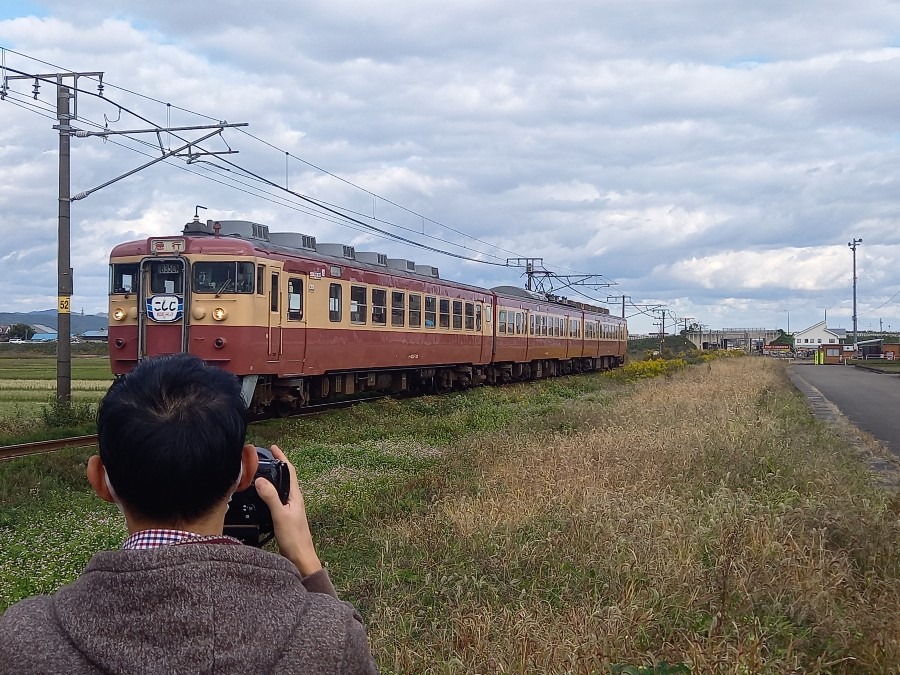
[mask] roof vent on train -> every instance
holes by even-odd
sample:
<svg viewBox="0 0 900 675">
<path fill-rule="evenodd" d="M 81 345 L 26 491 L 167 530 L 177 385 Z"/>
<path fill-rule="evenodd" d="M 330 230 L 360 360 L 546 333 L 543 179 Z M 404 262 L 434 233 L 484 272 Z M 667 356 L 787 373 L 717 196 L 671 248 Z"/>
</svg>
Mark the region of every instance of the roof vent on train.
<svg viewBox="0 0 900 675">
<path fill-rule="evenodd" d="M 426 276 L 434 278 L 439 278 L 439 272 L 438 268 L 433 266 L 427 265 L 415 265 L 415 271 L 417 274 Z"/>
<path fill-rule="evenodd" d="M 389 268 L 403 271 L 411 273 L 416 273 L 416 264 L 412 261 L 404 259 L 394 259 L 388 258 L 386 261 Z"/>
<path fill-rule="evenodd" d="M 202 233 L 217 236 L 228 236 L 249 239 L 269 240 L 268 226 L 249 221 L 239 220 L 222 220 L 218 221 L 208 220 L 203 224 L 199 219 L 195 220 L 186 224 L 183 230 L 183 234 L 195 234 Z"/>
<path fill-rule="evenodd" d="M 271 243 L 276 245 L 290 248 L 301 249 L 316 251 L 316 240 L 313 236 L 292 232 L 269 233 L 269 239 Z"/>
<path fill-rule="evenodd" d="M 213 228 L 217 221 L 220 227 L 219 232 L 220 236 L 229 236 L 248 239 L 257 239 L 265 241 L 269 241 L 269 235 L 268 226 L 250 221 L 238 220 L 220 220 L 213 222 Z"/>
<path fill-rule="evenodd" d="M 355 251 L 354 247 L 342 244 L 334 243 L 316 243 L 316 251 L 321 254 L 335 257 L 339 257 L 354 260 L 355 258 Z"/>
<path fill-rule="evenodd" d="M 387 266 L 387 258 L 386 254 L 374 252 L 356 252 L 355 254 L 358 261 L 374 265 L 385 267 Z"/>
</svg>

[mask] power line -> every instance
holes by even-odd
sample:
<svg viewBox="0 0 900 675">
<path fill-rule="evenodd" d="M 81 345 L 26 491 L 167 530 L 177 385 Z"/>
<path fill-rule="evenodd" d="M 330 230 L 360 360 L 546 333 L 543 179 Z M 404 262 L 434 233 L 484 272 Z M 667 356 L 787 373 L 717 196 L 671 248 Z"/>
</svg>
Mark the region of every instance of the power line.
<svg viewBox="0 0 900 675">
<path fill-rule="evenodd" d="M 282 186 L 236 163 L 217 157 L 219 161 L 227 164 L 248 178 L 289 194 L 310 204 L 311 208 L 280 199 L 271 192 L 248 184 L 233 177 L 217 173 L 218 181 L 203 173 L 188 171 L 193 174 L 280 206 L 287 207 L 323 220 L 359 231 L 365 231 L 419 248 L 463 260 L 501 266 L 506 264 L 459 254 L 422 243 L 375 226 L 347 214 L 352 214 L 464 250 L 489 258 L 500 259 L 496 255 L 425 233 L 416 231 L 398 224 L 307 196 Z M 243 129 L 239 129 L 242 133 L 267 146 L 285 154 L 287 160 L 291 158 L 384 202 L 431 223 L 456 234 L 500 251 L 511 252 L 490 242 L 478 238 L 426 216 L 365 188 L 298 156 L 294 155 Z M 85 75 L 86 79 L 94 79 L 103 87 L 113 88 L 167 107 L 167 113 L 173 109 L 212 120 L 216 118 L 166 102 L 148 95 Z M 75 91 L 99 98 L 117 107 L 121 115 L 123 111 L 163 131 L 156 123 L 121 104 L 97 93 L 75 87 Z M 13 50 L 3 50 L 33 61 L 65 70 L 58 66 Z M 156 146 L 141 139 L 124 136 L 130 140 L 156 149 Z M 108 128 L 109 119 L 104 126 L 89 120 L 84 121 L 98 128 Z M 602 302 L 572 288 L 581 296 L 596 302 Z M 174 137 L 186 142 L 180 135 L 172 133 Z M 137 151 L 121 143 L 115 145 Z M 14 69 L 3 69 L 28 75 Z M 216 168 L 221 170 L 231 171 L 223 166 Z M 243 185 L 246 189 L 239 188 L 232 183 Z M 166 165 L 179 166 L 166 160 Z M 210 167 L 217 167 L 213 162 L 208 162 Z"/>
</svg>

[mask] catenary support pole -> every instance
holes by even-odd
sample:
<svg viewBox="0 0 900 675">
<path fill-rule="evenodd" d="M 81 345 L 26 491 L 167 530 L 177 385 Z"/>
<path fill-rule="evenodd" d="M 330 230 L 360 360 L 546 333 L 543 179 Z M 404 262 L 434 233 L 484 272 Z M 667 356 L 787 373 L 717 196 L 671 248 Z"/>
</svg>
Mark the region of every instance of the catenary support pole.
<svg viewBox="0 0 900 675">
<path fill-rule="evenodd" d="M 58 214 L 58 287 L 57 362 L 57 402 L 62 405 L 68 405 L 71 400 L 71 297 L 73 293 L 73 277 L 70 258 L 70 136 L 71 126 L 70 99 L 72 95 L 69 88 L 58 81 L 57 88 L 57 113 L 59 136 L 59 181 Z"/>
</svg>

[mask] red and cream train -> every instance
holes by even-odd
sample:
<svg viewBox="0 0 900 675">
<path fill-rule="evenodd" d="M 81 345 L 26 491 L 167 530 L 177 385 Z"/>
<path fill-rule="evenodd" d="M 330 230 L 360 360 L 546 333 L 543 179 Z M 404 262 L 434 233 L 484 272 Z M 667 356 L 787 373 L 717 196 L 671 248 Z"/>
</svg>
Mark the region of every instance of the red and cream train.
<svg viewBox="0 0 900 675">
<path fill-rule="evenodd" d="M 127 374 L 144 356 L 187 351 L 242 378 L 245 398 L 253 412 L 271 410 L 283 414 L 309 403 L 369 391 L 445 391 L 485 382 L 494 383 L 613 368 L 623 363 L 627 339 L 626 323 L 603 308 L 570 301 L 549 301 L 527 291 L 507 286 L 487 290 L 438 278 L 438 269 L 338 244 L 316 244 L 314 238 L 297 233 L 269 233 L 267 226 L 245 221 L 188 222 L 180 236 L 157 237 L 120 244 L 113 249 L 110 260 L 109 349 L 113 374 Z"/>
</svg>

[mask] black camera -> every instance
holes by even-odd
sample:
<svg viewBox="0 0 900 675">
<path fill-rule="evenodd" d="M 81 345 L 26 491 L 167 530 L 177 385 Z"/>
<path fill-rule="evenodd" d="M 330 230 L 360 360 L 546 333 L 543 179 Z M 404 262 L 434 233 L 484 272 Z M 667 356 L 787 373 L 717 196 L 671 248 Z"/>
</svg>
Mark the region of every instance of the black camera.
<svg viewBox="0 0 900 675">
<path fill-rule="evenodd" d="M 256 478 L 263 477 L 275 486 L 282 504 L 287 504 L 290 492 L 290 475 L 287 463 L 276 459 L 269 449 L 256 447 L 259 463 L 253 481 L 247 489 L 233 494 L 225 517 L 224 534 L 238 539 L 244 543 L 259 547 L 266 543 L 275 534 L 270 510 L 258 494 L 254 485 Z"/>
</svg>

